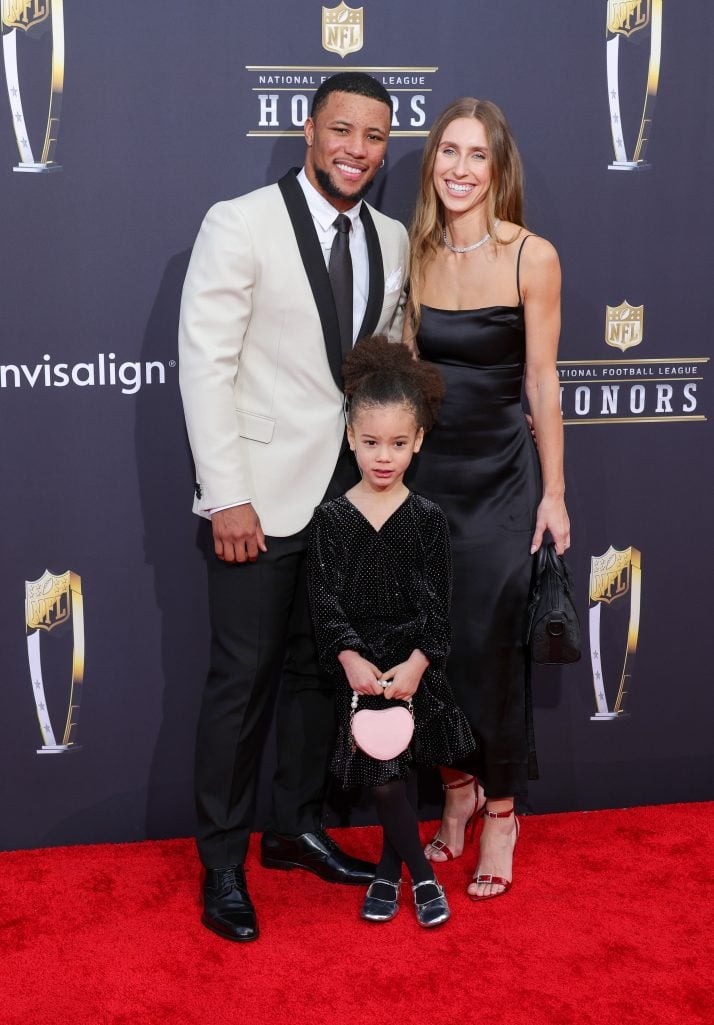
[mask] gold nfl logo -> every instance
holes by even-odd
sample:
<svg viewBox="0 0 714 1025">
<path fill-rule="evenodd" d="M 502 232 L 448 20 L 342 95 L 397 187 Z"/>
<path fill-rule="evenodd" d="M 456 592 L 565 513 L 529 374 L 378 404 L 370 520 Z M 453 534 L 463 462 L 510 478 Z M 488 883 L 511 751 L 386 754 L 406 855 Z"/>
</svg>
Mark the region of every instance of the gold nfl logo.
<svg viewBox="0 0 714 1025">
<path fill-rule="evenodd" d="M 634 33 L 645 28 L 650 23 L 650 0 L 608 0 L 607 26 L 609 33 L 622 35 L 628 37 Z"/>
<path fill-rule="evenodd" d="M 619 348 L 623 352 L 630 348 L 640 344 L 643 339 L 643 316 L 644 306 L 633 307 L 626 300 L 617 307 L 606 306 L 606 331 L 605 340 L 608 346 Z"/>
<path fill-rule="evenodd" d="M 618 550 L 611 546 L 603 555 L 591 557 L 590 589 L 589 595 L 591 603 L 602 602 L 608 605 L 627 594 L 630 589 L 630 574 L 632 559 L 632 546 L 624 550 Z"/>
<path fill-rule="evenodd" d="M 322 44 L 325 51 L 333 52 L 344 58 L 347 54 L 359 51 L 363 45 L 363 8 L 351 8 L 342 1 L 337 7 L 331 9 L 322 6 Z"/>
<path fill-rule="evenodd" d="M 48 632 L 71 617 L 71 588 L 79 586 L 76 582 L 79 578 L 70 571 L 56 575 L 46 569 L 42 576 L 34 581 L 26 581 L 26 594 L 25 605 L 27 630 L 44 630 Z"/>
<path fill-rule="evenodd" d="M 2 22 L 8 29 L 16 28 L 28 31 L 48 18 L 49 12 L 50 0 L 2 0 Z"/>
</svg>

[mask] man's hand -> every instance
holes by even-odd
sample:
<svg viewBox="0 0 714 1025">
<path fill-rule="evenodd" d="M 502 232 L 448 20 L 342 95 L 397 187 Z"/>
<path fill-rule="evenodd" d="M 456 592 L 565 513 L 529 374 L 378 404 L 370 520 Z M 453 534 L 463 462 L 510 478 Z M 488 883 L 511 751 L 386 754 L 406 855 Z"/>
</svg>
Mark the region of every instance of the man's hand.
<svg viewBox="0 0 714 1025">
<path fill-rule="evenodd" d="M 265 537 L 258 517 L 252 505 L 248 503 L 215 512 L 211 517 L 216 557 L 226 562 L 235 563 L 256 562 L 259 551 L 266 552 Z"/>
</svg>

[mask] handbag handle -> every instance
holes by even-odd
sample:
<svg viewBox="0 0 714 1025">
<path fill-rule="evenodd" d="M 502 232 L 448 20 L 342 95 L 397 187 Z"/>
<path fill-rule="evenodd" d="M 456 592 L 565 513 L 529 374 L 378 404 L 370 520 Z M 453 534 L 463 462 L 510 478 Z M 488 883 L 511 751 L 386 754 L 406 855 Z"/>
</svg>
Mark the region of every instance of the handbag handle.
<svg viewBox="0 0 714 1025">
<path fill-rule="evenodd" d="M 554 543 L 548 545 L 548 561 L 552 569 L 565 585 L 567 583 L 565 569 L 562 557 L 557 555 Z"/>
<path fill-rule="evenodd" d="M 357 710 L 359 695 L 355 690 L 352 693 L 351 707 L 350 722 L 351 723 Z M 406 703 L 406 707 L 414 719 L 413 702 L 411 696 Z M 387 700 L 401 700 L 399 699 L 384 699 Z"/>
<path fill-rule="evenodd" d="M 567 584 L 568 578 L 563 558 L 557 554 L 554 542 L 544 542 L 538 551 L 536 557 L 535 575 L 538 580 L 542 577 L 548 567 L 562 580 Z"/>
</svg>

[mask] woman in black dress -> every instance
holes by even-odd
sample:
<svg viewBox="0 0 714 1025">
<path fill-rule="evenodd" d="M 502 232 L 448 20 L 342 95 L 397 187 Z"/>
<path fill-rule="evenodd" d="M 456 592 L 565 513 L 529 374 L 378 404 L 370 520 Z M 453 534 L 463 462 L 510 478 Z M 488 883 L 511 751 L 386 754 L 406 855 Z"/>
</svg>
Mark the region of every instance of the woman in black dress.
<svg viewBox="0 0 714 1025">
<path fill-rule="evenodd" d="M 454 555 L 453 642 L 447 670 L 457 700 L 467 714 L 479 748 L 466 772 L 442 771 L 446 799 L 441 828 L 425 853 L 436 862 L 462 853 L 466 826 L 470 818 L 485 817 L 476 872 L 467 894 L 476 900 L 499 896 L 511 888 L 513 852 L 518 834 L 513 798 L 526 795 L 528 778 L 537 778 L 524 639 L 525 616 L 533 556 L 548 529 L 561 555 L 569 546 L 569 522 L 564 501 L 563 434 L 556 360 L 560 321 L 560 267 L 554 247 L 524 227 L 522 167 L 516 146 L 501 110 L 490 102 L 466 97 L 448 106 L 433 126 L 423 156 L 420 192 L 411 230 L 411 314 L 407 340 L 442 372 L 448 390 L 437 423 L 422 451 L 413 487 L 443 507 L 450 525 Z M 536 452 L 520 403 L 523 383 L 537 436 Z"/>
<path fill-rule="evenodd" d="M 339 728 L 331 769 L 343 786 L 368 785 L 384 830 L 383 851 L 360 914 L 368 921 L 384 923 L 396 915 L 403 862 L 411 875 L 418 921 L 422 926 L 436 926 L 450 917 L 447 902 L 421 847 L 415 803 L 408 785 L 415 763 L 454 764 L 474 751 L 474 742 L 463 712 L 456 706 L 443 670 L 449 647 L 450 552 L 448 530 L 443 512 L 433 503 L 407 490 L 402 476 L 432 422 L 444 388 L 438 372 L 414 361 L 409 349 L 380 338 L 362 340 L 346 360 L 344 369 L 345 391 L 349 399 L 348 438 L 361 472 L 361 481 L 345 495 L 319 506 L 313 517 L 308 555 L 308 585 L 321 666 L 335 679 Z M 357 747 L 350 731 L 350 712 L 357 700 L 361 709 L 384 710 L 396 701 L 413 701 L 414 735 L 408 749 L 386 761 L 372 758 Z"/>
</svg>

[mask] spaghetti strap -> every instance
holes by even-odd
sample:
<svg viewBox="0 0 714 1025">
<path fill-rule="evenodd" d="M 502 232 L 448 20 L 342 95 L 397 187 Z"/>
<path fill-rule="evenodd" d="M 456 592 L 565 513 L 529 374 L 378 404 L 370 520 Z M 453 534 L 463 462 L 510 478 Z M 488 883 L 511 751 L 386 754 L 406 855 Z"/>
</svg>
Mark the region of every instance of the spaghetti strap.
<svg viewBox="0 0 714 1025">
<path fill-rule="evenodd" d="M 526 240 L 533 235 L 526 234 L 520 244 L 517 256 L 516 277 L 517 290 L 518 296 L 519 306 L 522 306 L 523 304 L 520 288 L 520 269 L 521 253 Z"/>
</svg>

